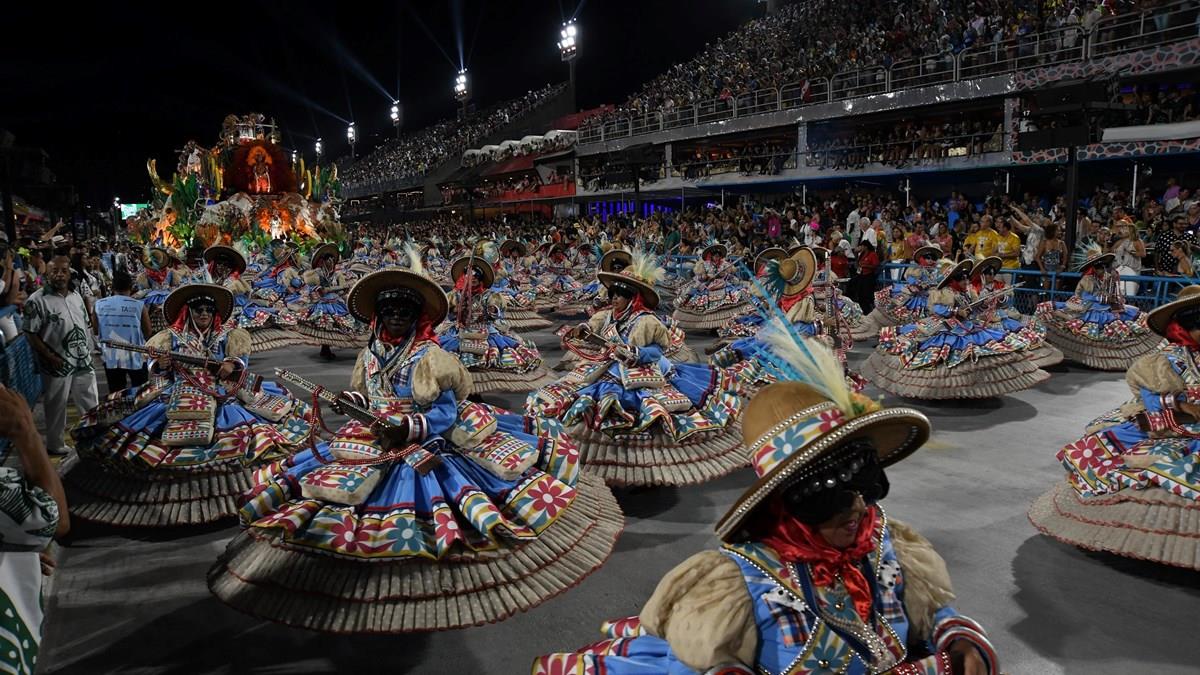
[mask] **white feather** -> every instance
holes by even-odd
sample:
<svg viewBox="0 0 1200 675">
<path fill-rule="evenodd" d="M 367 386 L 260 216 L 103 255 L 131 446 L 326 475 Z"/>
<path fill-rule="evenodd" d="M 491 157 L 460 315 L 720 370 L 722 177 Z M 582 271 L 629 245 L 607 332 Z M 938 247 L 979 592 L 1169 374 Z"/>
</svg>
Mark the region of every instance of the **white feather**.
<svg viewBox="0 0 1200 675">
<path fill-rule="evenodd" d="M 657 256 L 640 249 L 631 253 L 631 262 L 628 272 L 637 278 L 653 286 L 665 277 L 665 270 L 659 265 Z"/>
<path fill-rule="evenodd" d="M 413 241 L 409 240 L 404 243 L 404 252 L 410 263 L 410 271 L 418 275 L 426 276 L 426 274 L 420 250 Z"/>
<path fill-rule="evenodd" d="M 774 355 L 793 367 L 803 381 L 824 394 L 848 415 L 854 415 L 854 403 L 852 393 L 847 383 L 843 367 L 832 350 L 818 340 L 802 337 L 795 337 L 779 316 L 771 318 L 760 332 L 759 337 L 769 348 Z M 797 339 L 802 340 L 804 345 L 797 344 Z"/>
</svg>

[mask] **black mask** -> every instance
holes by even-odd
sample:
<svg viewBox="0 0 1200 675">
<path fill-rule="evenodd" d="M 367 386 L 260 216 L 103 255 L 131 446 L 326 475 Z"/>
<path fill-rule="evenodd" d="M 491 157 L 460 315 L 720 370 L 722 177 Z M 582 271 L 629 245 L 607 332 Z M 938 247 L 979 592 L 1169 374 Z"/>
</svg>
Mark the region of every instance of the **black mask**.
<svg viewBox="0 0 1200 675">
<path fill-rule="evenodd" d="M 868 505 L 876 503 L 887 495 L 889 488 L 888 479 L 878 461 L 877 451 L 869 439 L 860 439 L 844 445 L 838 452 L 838 457 L 827 469 L 800 479 L 785 489 L 781 495 L 785 509 L 804 524 L 817 525 L 852 507 L 856 496 L 861 496 Z"/>
</svg>

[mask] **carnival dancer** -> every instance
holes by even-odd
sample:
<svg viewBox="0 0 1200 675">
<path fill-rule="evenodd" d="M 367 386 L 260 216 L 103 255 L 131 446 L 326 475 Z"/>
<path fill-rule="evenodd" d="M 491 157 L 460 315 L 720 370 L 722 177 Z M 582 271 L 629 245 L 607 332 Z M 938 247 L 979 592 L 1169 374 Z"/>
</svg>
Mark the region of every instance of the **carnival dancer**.
<svg viewBox="0 0 1200 675">
<path fill-rule="evenodd" d="M 975 317 L 967 287 L 973 262 L 964 260 L 951 269 L 928 295 L 929 316 L 915 323 L 884 327 L 879 334 L 880 343 L 864 363 L 861 375 L 880 388 L 900 396 L 919 399 L 988 398 L 1027 389 L 1049 378 L 1049 373 L 1037 367 L 1032 360 L 1032 344 L 1022 332 L 988 327 L 986 322 Z"/>
<path fill-rule="evenodd" d="M 172 325 L 146 342 L 151 354 L 149 383 L 113 394 L 83 415 L 73 433 L 81 462 L 67 474 L 67 482 L 79 492 L 70 501 L 72 515 L 115 525 L 160 527 L 210 522 L 236 515 L 238 497 L 251 486 L 250 469 L 291 455 L 308 436 L 307 406 L 274 383 L 256 380 L 248 371 L 251 337 L 231 320 L 234 296 L 222 286 L 192 283 L 173 290 L 163 307 Z M 174 360 L 172 354 L 204 360 L 204 366 Z"/>
<path fill-rule="evenodd" d="M 264 301 L 269 305 L 282 309 L 299 299 L 298 290 L 304 284 L 297 267 L 296 250 L 282 239 L 274 239 L 264 253 L 268 264 L 251 284 L 253 297 Z"/>
<path fill-rule="evenodd" d="M 692 281 L 680 289 L 675 301 L 674 319 L 684 331 L 715 329 L 725 324 L 749 307 L 749 292 L 747 286 L 738 279 L 732 265 L 725 261 L 728 250 L 723 244 L 713 244 L 704 249 L 701 258 L 694 266 Z"/>
<path fill-rule="evenodd" d="M 449 261 L 443 256 L 441 251 L 435 243 L 430 242 L 425 244 L 420 255 L 423 266 L 430 278 L 444 288 L 450 288 L 453 284 L 449 277 Z"/>
<path fill-rule="evenodd" d="M 1088 424 L 1084 437 L 1059 450 L 1057 457 L 1066 469 L 1066 477 L 1035 501 L 1028 515 L 1034 525 L 1045 534 L 1075 546 L 1200 571 L 1200 521 L 1195 516 L 1200 505 L 1200 353 L 1200 286 L 1189 286 L 1181 290 L 1176 300 L 1149 312 L 1147 326 L 1167 341 L 1163 347 L 1137 359 L 1127 371 L 1125 380 L 1134 393 L 1134 399 Z"/>
<path fill-rule="evenodd" d="M 935 286 L 941 277 L 939 261 L 943 260 L 943 252 L 939 246 L 930 244 L 919 248 L 913 254 L 914 265 L 908 267 L 899 281 L 887 285 L 875 293 L 875 307 L 853 333 L 854 341 L 866 340 L 877 336 L 882 327 L 913 323 L 927 316 L 928 291 Z"/>
<path fill-rule="evenodd" d="M 525 405 L 530 414 L 560 418 L 580 447 L 585 471 L 596 473 L 613 485 L 678 485 L 699 483 L 725 475 L 749 461 L 736 434 L 742 405 L 732 373 L 705 365 L 677 363 L 662 356 L 670 341 L 666 327 L 653 313 L 660 300 L 653 283 L 663 274 L 654 257 L 639 251 L 621 273 L 598 272 L 612 299 L 612 309 L 601 311 L 563 337 L 564 347 L 578 351 L 584 362 L 556 382 L 530 394 Z"/>
<path fill-rule="evenodd" d="M 664 350 L 663 355 L 673 362 L 694 363 L 699 361 L 696 353 L 686 342 L 686 335 L 671 317 L 661 314 L 655 314 L 667 329 L 668 346 Z M 631 253 L 622 249 L 612 249 L 602 257 L 599 266 L 600 271 L 618 274 L 632 264 L 633 257 Z M 612 300 L 607 288 L 600 284 L 597 276 L 597 283 L 601 286 L 588 312 L 593 314 L 602 310 L 611 310 Z M 566 350 L 562 358 L 553 368 L 558 371 L 571 370 L 579 365 L 582 359 L 576 351 Z"/>
<path fill-rule="evenodd" d="M 134 297 L 143 300 L 148 310 L 151 321 L 151 329 L 156 332 L 163 330 L 167 324 L 163 311 L 163 305 L 170 292 L 182 283 L 184 277 L 177 269 L 177 260 L 166 248 L 155 246 L 148 249 L 146 256 L 146 265 L 136 280 L 137 291 Z"/>
<path fill-rule="evenodd" d="M 581 244 L 579 248 L 578 265 L 576 269 L 577 278 L 583 283 L 579 288 L 560 297 L 555 315 L 564 318 L 572 318 L 589 313 L 599 306 L 607 302 L 607 298 L 602 295 L 603 286 L 595 275 L 596 271 L 603 268 L 603 260 L 612 260 L 610 255 L 620 251 L 610 250 L 597 261 L 594 256 L 594 246 Z"/>
<path fill-rule="evenodd" d="M 603 673 L 612 675 L 673 674 L 827 673 L 917 675 L 999 675 L 999 660 L 982 627 L 952 607 L 955 596 L 945 562 L 929 542 L 911 527 L 885 513 L 879 503 L 890 492 L 886 469 L 920 448 L 930 436 L 929 421 L 919 410 L 885 407 L 848 389 L 839 374 L 823 378 L 818 363 L 834 359 L 821 345 L 808 342 L 803 354 L 825 351 L 823 359 L 797 356 L 812 361 L 788 380 L 765 387 L 747 405 L 742 430 L 758 479 L 715 526 L 722 547 L 696 554 L 665 575 L 638 616 L 605 623 L 606 638 L 575 653 L 551 654 L 534 659 L 533 675 Z"/>
<path fill-rule="evenodd" d="M 788 322 L 797 335 L 822 341 L 837 354 L 839 367 L 844 371 L 853 389 L 859 392 L 866 382 L 846 369 L 845 349 L 836 349 L 834 338 L 826 333 L 822 319 L 815 306 L 811 284 L 816 274 L 816 259 L 811 249 L 804 247 L 784 259 L 769 258 L 756 279 L 767 295 L 760 310 L 762 320 L 759 330 L 771 325 L 770 318 L 777 315 Z M 739 339 L 716 352 L 710 359 L 711 365 L 731 369 L 741 384 L 742 393 L 748 396 L 776 379 L 761 360 L 765 347 L 756 330 L 755 335 Z"/>
<path fill-rule="evenodd" d="M 843 352 L 852 348 L 856 334 L 861 334 L 864 330 L 865 315 L 858 303 L 844 295 L 841 291 L 839 285 L 848 281 L 835 273 L 829 249 L 817 246 L 812 248 L 817 265 L 817 272 L 813 281 L 813 300 L 818 313 L 821 317 L 828 334 L 837 338 L 837 350 Z"/>
<path fill-rule="evenodd" d="M 226 288 L 233 295 L 234 303 L 232 321 L 251 335 L 251 352 L 256 353 L 300 343 L 302 339 L 290 329 L 295 326 L 294 319 L 282 317 L 276 308 L 263 306 L 260 301 L 251 298 L 251 286 L 242 278 L 248 266 L 245 257 L 235 248 L 222 245 L 214 245 L 205 250 L 203 255 L 212 282 Z"/>
<path fill-rule="evenodd" d="M 523 417 L 467 400 L 472 379 L 458 360 L 439 347 L 433 329 L 447 316 L 448 298 L 434 282 L 418 274 L 399 269 L 378 271 L 357 282 L 347 300 L 354 317 L 371 324 L 371 338 L 354 367 L 350 390 L 330 399 L 353 419 L 325 442 L 259 472 L 240 514 L 244 531 L 233 540 L 208 575 L 209 587 L 218 598 L 239 610 L 288 625 L 329 632 L 394 633 L 455 628 L 499 621 L 572 587 L 609 557 L 623 519 L 610 491 L 597 479 L 579 475 L 579 454 L 557 420 Z M 294 375 L 282 374 L 304 387 Z"/>
<path fill-rule="evenodd" d="M 709 353 L 714 353 L 739 339 L 753 337 L 764 323 L 763 312 L 766 308 L 763 298 L 759 292 L 759 286 L 751 285 L 748 307 L 726 324 L 717 329 L 718 340 Z M 784 259 L 790 255 L 789 251 L 779 247 L 769 247 L 758 253 L 754 259 L 753 270 L 757 279 L 764 274 L 767 261 Z M 796 247 L 797 251 L 804 247 Z"/>
<path fill-rule="evenodd" d="M 568 297 L 579 290 L 583 286 L 573 276 L 574 272 L 571 262 L 568 258 L 566 246 L 562 244 L 554 244 L 547 249 L 545 271 L 538 280 L 538 294 L 542 308 L 548 310 L 555 308 L 563 298 Z"/>
<path fill-rule="evenodd" d="M 1030 353 L 1033 363 L 1041 368 L 1060 364 L 1064 357 L 1061 351 L 1045 340 L 1045 327 L 1036 319 L 1021 314 L 1014 306 L 1014 293 L 1003 293 L 1010 286 L 996 276 L 1002 265 L 1002 259 L 993 255 L 978 262 L 972 268 L 969 292 L 973 301 L 988 296 L 995 298 L 977 311 L 977 315 L 989 328 L 1021 333 L 1031 345 Z"/>
<path fill-rule="evenodd" d="M 1066 301 L 1047 301 L 1038 305 L 1034 314 L 1047 329 L 1047 340 L 1062 351 L 1066 359 L 1100 370 L 1127 370 L 1136 359 L 1156 349 L 1162 339 L 1147 327 L 1145 315 L 1135 306 L 1124 303 L 1119 274 L 1113 268 L 1114 254 L 1102 254 L 1095 244 L 1090 256 L 1079 265 L 1078 270 L 1082 275 L 1071 298 Z"/>
<path fill-rule="evenodd" d="M 534 343 L 509 332 L 504 325 L 506 297 L 491 290 L 494 282 L 492 265 L 482 258 L 471 256 L 454 261 L 450 273 L 455 283 L 450 299 L 452 312 L 448 324 L 439 332 L 438 339 L 443 349 L 457 357 L 471 374 L 474 392 L 478 394 L 507 391 L 526 392 L 552 381 L 552 376 L 543 364 L 542 357 Z"/>
<path fill-rule="evenodd" d="M 527 248 L 522 242 L 510 239 L 503 242 L 498 249 L 499 258 L 495 265 L 495 282 L 491 290 L 505 297 L 505 307 L 504 312 L 506 327 L 515 332 L 522 332 L 538 330 L 551 327 L 553 322 L 537 314 L 537 293 L 532 284 L 527 255 Z"/>
<path fill-rule="evenodd" d="M 308 305 L 297 313 L 296 333 L 304 337 L 306 344 L 321 347 L 320 356 L 328 361 L 336 358 L 331 348 L 351 348 L 363 345 L 367 336 L 366 326 L 355 319 L 347 309 L 344 297 L 351 283 L 347 277 L 338 267 L 339 253 L 337 245 L 333 243 L 325 243 L 316 247 L 311 254 L 310 269 L 304 272 L 302 277 L 307 289 Z"/>
</svg>

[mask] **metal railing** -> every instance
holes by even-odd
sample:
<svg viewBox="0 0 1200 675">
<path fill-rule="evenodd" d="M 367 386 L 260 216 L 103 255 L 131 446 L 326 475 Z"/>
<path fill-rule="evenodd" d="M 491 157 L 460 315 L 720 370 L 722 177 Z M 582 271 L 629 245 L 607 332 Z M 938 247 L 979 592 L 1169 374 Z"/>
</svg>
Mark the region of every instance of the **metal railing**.
<svg viewBox="0 0 1200 675">
<path fill-rule="evenodd" d="M 950 50 L 939 54 L 898 62 L 892 65 L 889 72 L 889 87 L 893 89 L 899 89 L 945 83 L 954 81 L 956 74 L 956 63 L 955 56 Z"/>
<path fill-rule="evenodd" d="M 817 143 L 811 143 L 809 152 L 804 153 L 806 167 L 842 168 L 848 165 L 875 163 L 890 165 L 925 160 L 938 160 L 958 156 L 974 156 L 990 152 L 999 152 L 1003 150 L 1002 132 L 988 131 L 957 134 L 920 139 L 887 141 L 849 146 L 820 148 Z M 950 154 L 949 149 L 964 148 L 966 152 Z"/>
<path fill-rule="evenodd" d="M 1014 291 L 1013 306 L 1023 314 L 1032 315 L 1038 303 L 1049 300 L 1065 301 L 1073 295 L 1076 284 L 1082 275 L 1077 272 L 1060 272 L 1043 274 L 1040 270 L 1019 269 L 1000 269 L 999 277 L 1008 276 L 1011 283 L 1023 282 L 1023 286 Z M 1200 279 L 1136 275 L 1121 275 L 1120 285 L 1127 288 L 1123 298 L 1125 304 L 1135 306 L 1144 311 L 1149 311 L 1174 299 L 1181 288 L 1193 284 L 1200 283 Z M 877 281 L 877 288 L 897 282 L 901 271 L 912 266 L 904 263 L 887 263 L 881 265 Z"/>
<path fill-rule="evenodd" d="M 1097 22 L 1088 40 L 1090 57 L 1094 58 L 1118 54 L 1156 45 L 1200 36 L 1200 27 L 1197 23 L 1200 5 L 1190 0 L 1186 0 L 1141 11 L 1106 17 Z"/>
<path fill-rule="evenodd" d="M 1194 0 L 1182 0 L 1161 7 L 1103 18 L 1087 33 L 1079 25 L 1020 36 L 998 42 L 982 41 L 955 54 L 949 52 L 898 62 L 887 68 L 882 66 L 838 73 L 828 78 L 815 78 L 698 103 L 659 113 L 647 113 L 653 121 L 634 122 L 631 117 L 619 117 L 579 129 L 578 142 L 582 145 L 720 121 L 794 109 L 809 105 L 1010 73 L 1049 65 L 1090 60 L 1200 36 L 1200 4 Z"/>
</svg>

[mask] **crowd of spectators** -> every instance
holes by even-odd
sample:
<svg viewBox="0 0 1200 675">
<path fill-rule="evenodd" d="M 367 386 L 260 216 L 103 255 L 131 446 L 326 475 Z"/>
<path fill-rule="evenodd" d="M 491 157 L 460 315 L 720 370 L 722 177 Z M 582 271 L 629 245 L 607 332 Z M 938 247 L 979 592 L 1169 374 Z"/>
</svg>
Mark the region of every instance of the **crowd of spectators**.
<svg viewBox="0 0 1200 675">
<path fill-rule="evenodd" d="M 690 60 L 679 64 L 647 83 L 623 104 L 591 123 L 650 112 L 668 113 L 698 102 L 735 99 L 760 89 L 781 87 L 849 71 L 871 68 L 967 49 L 984 42 L 1000 43 L 1068 22 L 1084 23 L 1085 17 L 1117 11 L 1119 3 L 1065 2 L 1051 9 L 1038 6 L 1051 4 L 1027 0 L 874 0 L 850 3 L 833 0 L 811 0 L 784 6 L 774 13 L 747 23 Z"/>
<path fill-rule="evenodd" d="M 833 124 L 811 129 L 808 138 L 809 151 L 805 165 L 822 169 L 856 169 L 874 163 L 897 168 L 928 164 L 940 159 L 955 156 L 969 156 L 1003 150 L 1003 121 L 989 116 L 985 118 L 959 118 L 910 120 L 873 126 Z"/>
<path fill-rule="evenodd" d="M 576 142 L 577 134 L 573 132 L 564 132 L 557 130 L 553 130 L 549 134 L 533 138 L 526 142 L 502 144 L 494 149 L 485 151 L 480 148 L 478 152 L 465 152 L 462 159 L 462 167 L 475 167 L 491 162 L 499 162 L 518 157 L 545 153 L 560 152 L 571 148 Z"/>
<path fill-rule="evenodd" d="M 397 139 L 390 139 L 369 153 L 355 161 L 339 160 L 341 183 L 345 189 L 354 190 L 366 186 L 399 186 L 405 182 L 421 178 L 431 170 L 502 129 L 515 120 L 529 113 L 561 92 L 564 85 L 546 86 L 463 119 L 448 119 Z"/>
</svg>

